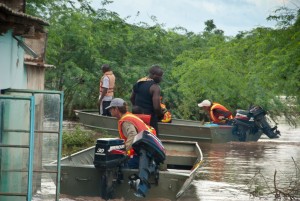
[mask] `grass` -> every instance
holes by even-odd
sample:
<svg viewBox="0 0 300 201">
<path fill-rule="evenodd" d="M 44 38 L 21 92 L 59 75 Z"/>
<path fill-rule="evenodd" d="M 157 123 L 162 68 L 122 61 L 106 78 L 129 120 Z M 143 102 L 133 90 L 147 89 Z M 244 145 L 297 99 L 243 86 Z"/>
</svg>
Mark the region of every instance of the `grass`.
<svg viewBox="0 0 300 201">
<path fill-rule="evenodd" d="M 115 137 L 107 133 L 108 132 L 103 130 L 97 129 L 89 130 L 79 125 L 77 125 L 71 130 L 67 130 L 63 131 L 62 142 L 62 157 L 67 156 L 84 149 L 95 145 L 98 138 Z"/>
</svg>

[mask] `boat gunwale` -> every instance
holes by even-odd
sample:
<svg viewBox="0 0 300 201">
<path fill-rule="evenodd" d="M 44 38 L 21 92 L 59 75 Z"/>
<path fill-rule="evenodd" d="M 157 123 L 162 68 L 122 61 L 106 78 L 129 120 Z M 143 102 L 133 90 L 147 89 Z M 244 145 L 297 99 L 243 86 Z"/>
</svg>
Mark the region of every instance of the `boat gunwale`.
<svg viewBox="0 0 300 201">
<path fill-rule="evenodd" d="M 195 161 L 191 170 L 187 170 L 189 171 L 188 175 L 190 176 L 191 175 L 200 167 L 202 162 L 203 162 L 203 154 L 201 149 L 199 145 L 196 141 L 186 141 L 168 140 L 162 140 L 161 139 L 163 146 L 165 141 L 165 143 L 184 144 L 188 144 L 195 145 L 195 146 L 199 153 L 199 155 L 197 155 L 197 159 Z M 72 157 L 91 150 L 95 148 L 95 146 L 91 146 L 87 148 L 72 154 L 61 158 L 61 161 L 66 160 L 72 160 Z M 49 165 L 56 165 L 57 163 L 57 161 L 52 161 L 54 162 L 49 163 Z M 87 164 L 83 165 L 83 164 L 81 165 L 75 165 L 78 166 L 90 166 L 88 165 L 94 166 L 91 164 Z M 69 165 L 71 166 L 73 164 L 63 164 L 62 162 L 61 166 L 65 165 Z M 111 138 L 114 139 L 118 139 L 116 138 Z M 171 169 L 166 169 L 169 170 L 173 170 Z M 193 151 L 196 152 L 196 151 L 197 150 Z"/>
<path fill-rule="evenodd" d="M 175 126 L 192 127 L 202 128 L 206 128 L 209 130 L 216 128 L 232 128 L 232 126 L 230 125 L 222 125 L 214 124 L 211 126 L 205 126 L 205 124 L 201 125 L 199 121 L 199 125 L 194 125 L 198 123 L 197 121 L 181 119 L 175 119 L 173 120 L 177 120 L 189 123 L 189 122 L 193 123 L 190 125 L 178 123 L 166 123 L 158 122 L 159 125 L 162 124 L 165 126 L 169 127 L 170 126 Z M 100 117 L 102 117 L 106 119 L 112 119 L 117 121 L 116 117 L 104 116 L 94 113 L 97 111 L 91 109 L 89 110 L 74 110 L 77 116 L 78 116 L 79 113 Z M 93 126 L 93 127 L 98 128 L 104 128 L 102 127 L 97 127 Z M 105 128 L 105 129 L 109 130 L 106 128 Z M 83 124 L 85 125 L 84 122 Z M 110 129 L 113 130 L 115 129 Z"/>
<path fill-rule="evenodd" d="M 263 134 L 261 130 L 255 133 L 250 133 L 246 135 L 246 139 L 242 140 L 236 135 L 233 132 L 234 125 L 229 125 L 207 124 L 204 125 L 197 121 L 192 120 L 178 119 L 174 119 L 173 123 L 165 123 L 159 122 L 158 125 L 161 140 L 162 139 L 167 139 L 183 141 L 210 142 L 208 143 L 225 143 L 235 141 L 244 142 L 257 142 Z M 102 129 L 109 132 L 116 137 L 118 135 L 117 124 L 117 119 L 113 117 L 102 116 L 98 114 L 95 109 L 82 109 L 80 110 L 74 110 L 78 118 L 79 116 L 79 121 L 83 126 L 95 129 Z"/>
</svg>

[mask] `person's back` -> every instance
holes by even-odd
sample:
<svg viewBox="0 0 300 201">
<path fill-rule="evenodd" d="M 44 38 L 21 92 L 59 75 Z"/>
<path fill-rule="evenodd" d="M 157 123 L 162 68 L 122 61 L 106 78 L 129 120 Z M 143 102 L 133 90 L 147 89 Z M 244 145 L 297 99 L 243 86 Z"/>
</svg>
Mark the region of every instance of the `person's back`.
<svg viewBox="0 0 300 201">
<path fill-rule="evenodd" d="M 141 109 L 142 113 L 149 114 L 155 114 L 153 104 L 152 95 L 150 92 L 150 88 L 155 82 L 151 79 L 141 79 L 134 85 L 133 90 L 135 93 L 136 94 L 135 99 L 135 106 L 137 106 Z"/>
<path fill-rule="evenodd" d="M 158 66 L 154 66 L 150 68 L 148 77 L 145 77 L 139 80 L 134 84 L 131 97 L 131 102 L 133 106 L 137 106 L 142 109 L 142 113 L 151 115 L 151 120 L 150 124 L 156 131 L 158 135 L 158 119 L 162 118 L 163 114 L 161 110 L 160 101 L 160 88 L 158 84 L 161 82 L 163 73 L 162 69 Z"/>
<path fill-rule="evenodd" d="M 233 119 L 232 113 L 224 106 L 219 103 L 213 102 L 211 108 L 211 115 L 213 119 L 213 122 L 221 124 L 223 124 L 227 122 L 227 120 L 229 120 Z"/>
<path fill-rule="evenodd" d="M 210 100 L 205 100 L 198 104 L 198 106 L 203 108 L 208 114 L 211 122 L 218 124 L 223 124 L 227 123 L 227 121 L 232 119 L 233 117 L 231 112 L 224 106 L 218 103 L 209 101 Z"/>
</svg>

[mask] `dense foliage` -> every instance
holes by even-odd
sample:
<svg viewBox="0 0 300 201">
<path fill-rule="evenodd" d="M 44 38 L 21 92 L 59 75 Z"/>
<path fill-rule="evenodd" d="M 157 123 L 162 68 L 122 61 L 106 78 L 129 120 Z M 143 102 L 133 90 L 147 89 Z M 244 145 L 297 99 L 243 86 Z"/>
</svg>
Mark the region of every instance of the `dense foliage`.
<svg viewBox="0 0 300 201">
<path fill-rule="evenodd" d="M 104 63 L 110 63 L 117 78 L 115 96 L 129 100 L 132 86 L 139 77 L 147 75 L 147 69 L 154 64 L 160 64 L 164 70 L 164 80 L 161 85 L 164 96 L 164 100 L 178 118 L 199 119 L 199 109 L 196 104 L 205 98 L 222 103 L 233 111 L 238 108 L 246 109 L 252 104 L 261 105 L 274 115 L 284 115 L 292 121 L 292 117 L 299 116 L 300 108 L 299 90 L 300 66 L 300 19 L 299 10 L 292 10 L 284 8 L 278 8 L 268 19 L 277 21 L 278 25 L 276 29 L 262 27 L 256 28 L 248 32 L 241 32 L 234 37 L 224 36 L 224 32 L 218 29 L 212 20 L 206 21 L 204 32 L 197 34 L 188 31 L 182 27 L 167 30 L 153 18 L 155 25 L 151 26 L 143 22 L 135 24 L 128 24 L 125 19 L 121 19 L 118 14 L 105 9 L 105 5 L 110 1 L 102 1 L 101 8 L 96 10 L 92 8 L 88 0 L 73 1 L 61 0 L 28 0 L 27 5 L 27 10 L 30 14 L 39 16 L 50 22 L 48 39 L 47 56 L 47 62 L 57 67 L 46 71 L 46 89 L 64 90 L 66 117 L 71 117 L 74 109 L 95 108 L 98 95 L 99 80 L 101 76 L 100 66 Z"/>
<path fill-rule="evenodd" d="M 65 156 L 69 155 L 78 151 L 82 150 L 82 148 L 87 148 L 95 145 L 95 141 L 96 142 L 98 138 L 109 138 L 114 137 L 103 130 L 99 129 L 87 130 L 77 125 L 75 128 L 68 130 L 64 130 L 62 137 L 62 145 L 63 143 L 62 151 L 62 155 Z"/>
</svg>

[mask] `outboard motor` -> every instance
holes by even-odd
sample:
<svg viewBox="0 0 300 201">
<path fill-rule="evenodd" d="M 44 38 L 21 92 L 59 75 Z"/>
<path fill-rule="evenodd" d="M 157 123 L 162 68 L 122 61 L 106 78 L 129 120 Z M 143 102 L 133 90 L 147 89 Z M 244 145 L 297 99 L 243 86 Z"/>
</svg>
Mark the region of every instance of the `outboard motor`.
<svg viewBox="0 0 300 201">
<path fill-rule="evenodd" d="M 237 111 L 236 109 L 236 114 L 233 120 L 233 126 L 234 124 L 233 131 L 232 131 L 234 135 L 238 136 L 240 142 L 241 141 L 245 141 L 248 134 L 254 134 L 259 131 L 255 123 L 254 118 L 249 111 L 243 110 L 238 109 Z"/>
<path fill-rule="evenodd" d="M 100 179 L 101 183 L 100 196 L 104 199 L 108 199 L 112 198 L 113 194 L 114 186 L 115 182 L 120 182 L 124 179 L 122 177 L 121 166 L 123 165 L 127 158 L 125 150 L 125 145 L 123 139 L 111 138 L 98 138 L 95 148 L 94 160 L 93 163 L 96 168 L 103 173 Z"/>
<path fill-rule="evenodd" d="M 249 111 L 237 109 L 235 117 L 233 121 L 234 128 L 233 129 L 233 134 L 238 136 L 240 141 L 245 141 L 246 139 L 247 134 L 255 134 L 260 129 L 270 138 L 278 138 L 281 132 L 277 130 L 277 126 L 271 127 L 267 121 L 265 116 L 266 112 L 262 107 L 258 106 L 253 106 L 255 107 L 251 107 Z"/>
<path fill-rule="evenodd" d="M 155 179 L 155 183 L 158 184 L 159 175 L 158 168 L 160 164 L 164 162 L 166 156 L 165 154 L 165 150 L 160 140 L 155 136 L 151 133 L 145 130 L 137 134 L 134 139 L 132 146 L 134 150 L 139 156 L 139 170 L 138 175 L 134 174 L 129 177 L 130 182 L 129 183 L 131 188 L 135 189 L 135 195 L 138 197 L 145 197 L 148 191 L 151 186 L 149 181 L 149 177 L 154 174 Z"/>
<path fill-rule="evenodd" d="M 274 126 L 272 129 L 267 120 L 265 116 L 267 114 L 265 110 L 261 107 L 259 106 L 255 106 L 250 109 L 250 112 L 254 118 L 257 126 L 262 130 L 264 134 L 265 134 L 270 138 L 279 138 L 280 132 L 281 131 L 277 130 L 277 126 Z"/>
</svg>

